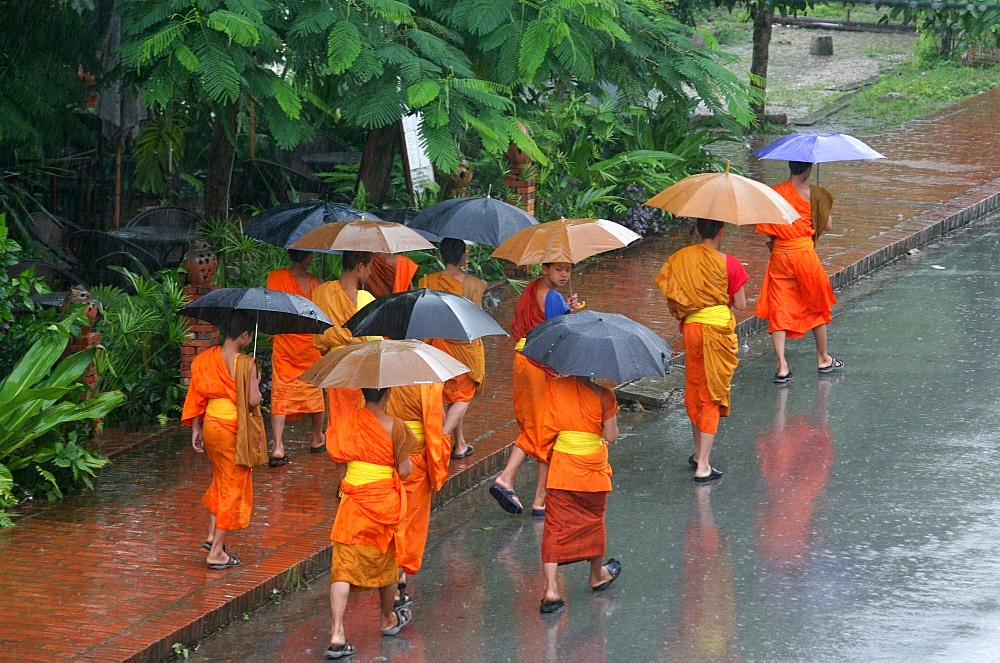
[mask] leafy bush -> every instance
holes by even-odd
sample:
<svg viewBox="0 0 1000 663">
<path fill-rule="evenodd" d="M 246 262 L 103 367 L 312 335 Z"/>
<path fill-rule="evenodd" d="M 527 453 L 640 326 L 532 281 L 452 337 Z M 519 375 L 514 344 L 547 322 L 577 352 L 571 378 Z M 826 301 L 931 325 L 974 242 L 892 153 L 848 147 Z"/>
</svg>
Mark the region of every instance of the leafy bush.
<svg viewBox="0 0 1000 663">
<path fill-rule="evenodd" d="M 92 488 L 90 479 L 109 460 L 84 447 L 94 427 L 75 424 L 103 418 L 125 399 L 119 392 L 100 393 L 82 401 L 87 387 L 78 380 L 95 359 L 96 348 L 74 354 L 61 360 L 71 334 L 70 325 L 57 323 L 46 330 L 0 384 L 0 526 L 9 526 L 12 520 L 5 510 L 17 503 L 22 495 L 29 498 L 34 493 L 44 490 L 50 499 L 56 499 L 81 486 Z"/>
<path fill-rule="evenodd" d="M 186 339 L 188 326 L 178 311 L 186 302 L 177 270 L 164 270 L 153 276 L 140 275 L 121 269 L 136 294 L 130 295 L 115 286 L 100 286 L 93 289 L 92 296 L 101 305 L 102 317 L 96 328 L 102 335 L 103 350 L 98 358 L 99 387 L 103 390 L 118 390 L 126 396 L 126 403 L 110 414 L 108 424 L 133 430 L 148 424 L 164 424 L 178 411 L 185 393 L 180 383 L 180 346 Z"/>
</svg>

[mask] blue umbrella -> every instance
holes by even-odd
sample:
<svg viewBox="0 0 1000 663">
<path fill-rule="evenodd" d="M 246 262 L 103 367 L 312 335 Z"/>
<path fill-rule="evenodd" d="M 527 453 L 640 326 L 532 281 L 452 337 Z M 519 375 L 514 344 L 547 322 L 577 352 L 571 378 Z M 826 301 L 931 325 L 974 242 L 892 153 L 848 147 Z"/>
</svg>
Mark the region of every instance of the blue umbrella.
<svg viewBox="0 0 1000 663">
<path fill-rule="evenodd" d="M 859 140 L 849 135 L 834 133 L 794 133 L 778 139 L 752 153 L 756 157 L 763 159 L 793 161 L 812 163 L 843 161 L 881 159 L 886 157 Z"/>
</svg>

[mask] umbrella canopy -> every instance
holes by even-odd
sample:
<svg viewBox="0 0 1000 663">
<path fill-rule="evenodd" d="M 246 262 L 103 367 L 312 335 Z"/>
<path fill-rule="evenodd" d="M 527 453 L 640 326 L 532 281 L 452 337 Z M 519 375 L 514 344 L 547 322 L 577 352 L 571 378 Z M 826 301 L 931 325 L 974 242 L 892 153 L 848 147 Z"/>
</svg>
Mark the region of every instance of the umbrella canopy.
<svg viewBox="0 0 1000 663">
<path fill-rule="evenodd" d="M 582 311 L 549 319 L 528 333 L 522 354 L 551 368 L 559 374 L 566 375 L 599 377 L 620 383 L 643 377 L 664 376 L 669 370 L 669 362 L 672 352 L 668 345 L 650 329 L 622 315 L 592 311 Z"/>
<path fill-rule="evenodd" d="M 814 163 L 857 160 L 881 159 L 886 157 L 859 140 L 849 135 L 834 133 L 794 133 L 780 138 L 751 153 L 761 159 L 795 161 Z"/>
<path fill-rule="evenodd" d="M 380 220 L 378 216 L 355 209 L 347 204 L 318 202 L 305 202 L 303 203 L 285 203 L 266 210 L 252 219 L 243 232 L 247 235 L 259 239 L 268 243 L 287 248 L 307 233 L 325 224 L 359 219 Z"/>
<path fill-rule="evenodd" d="M 711 219 L 738 225 L 765 223 L 792 224 L 799 216 L 798 212 L 783 198 L 771 188 L 759 182 L 729 172 L 698 174 L 686 177 L 648 200 L 645 205 L 663 209 L 677 216 Z"/>
<path fill-rule="evenodd" d="M 333 325 L 327 316 L 307 298 L 289 293 L 261 288 L 222 288 L 209 293 L 180 309 L 180 314 L 199 319 L 218 326 L 236 311 L 243 310 L 256 314 L 257 331 L 268 334 L 294 333 L 319 334 Z"/>
<path fill-rule="evenodd" d="M 355 336 L 384 336 L 395 339 L 413 339 L 436 338 L 469 341 L 488 335 L 507 335 L 491 316 L 464 297 L 441 291 L 424 288 L 385 296 L 367 304 L 343 325 Z"/>
<path fill-rule="evenodd" d="M 525 228 L 514 234 L 493 252 L 492 256 L 509 260 L 518 265 L 559 262 L 577 263 L 585 258 L 607 251 L 623 247 L 640 238 L 638 234 L 617 223 L 602 219 L 562 219 Z"/>
<path fill-rule="evenodd" d="M 378 340 L 349 344 L 330 352 L 315 363 L 300 378 L 318 387 L 337 387 L 380 388 L 413 384 L 442 383 L 453 377 L 469 372 L 469 368 L 446 353 L 418 340 Z"/>
<path fill-rule="evenodd" d="M 377 253 L 399 253 L 412 250 L 434 250 L 434 245 L 409 228 L 399 223 L 378 220 L 360 219 L 325 224 L 307 233 L 289 246 L 289 248 L 330 253 L 346 251 L 361 251 Z"/>
<path fill-rule="evenodd" d="M 429 207 L 406 223 L 409 227 L 441 237 L 450 237 L 495 247 L 499 246 L 511 236 L 520 230 L 538 224 L 537 220 L 526 211 L 502 201 L 488 197 L 460 198 L 446 200 Z"/>
</svg>

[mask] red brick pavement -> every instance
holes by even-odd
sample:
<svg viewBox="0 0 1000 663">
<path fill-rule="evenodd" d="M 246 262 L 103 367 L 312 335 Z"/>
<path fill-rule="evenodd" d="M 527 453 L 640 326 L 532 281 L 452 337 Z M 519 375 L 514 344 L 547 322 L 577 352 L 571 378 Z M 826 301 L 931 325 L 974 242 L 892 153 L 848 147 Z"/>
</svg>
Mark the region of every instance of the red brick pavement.
<svg viewBox="0 0 1000 663">
<path fill-rule="evenodd" d="M 234 535 L 229 546 L 244 562 L 243 567 L 223 572 L 207 570 L 200 547 L 207 519 L 199 500 L 210 476 L 206 460 L 191 452 L 187 429 L 154 433 L 156 444 L 141 444 L 147 436 L 121 435 L 105 437 L 105 449 L 119 457 L 102 475 L 97 491 L 52 505 L 26 509 L 16 528 L 0 532 L 0 593 L 5 599 L 0 617 L 0 660 L 157 660 L 168 656 L 173 642 L 189 643 L 268 600 L 273 590 L 324 571 L 329 565 L 329 532 L 336 509 L 332 464 L 325 455 L 303 453 L 308 437 L 292 427 L 291 462 L 282 468 L 254 472 L 256 508 L 250 528 Z M 1000 146 L 993 132 L 993 121 L 1000 109 L 1000 90 L 994 90 L 938 113 L 866 140 L 891 159 L 878 162 L 821 165 L 821 182 L 836 193 L 835 230 L 820 241 L 819 252 L 837 288 L 936 236 L 1000 206 Z M 627 313 L 670 340 L 677 331 L 652 280 L 667 255 L 692 239 L 682 236 L 656 238 L 592 263 L 574 273 L 573 286 L 592 309 Z M 510 339 L 487 339 L 488 385 L 471 409 L 465 427 L 475 437 L 476 455 L 456 463 L 442 499 L 469 488 L 500 470 L 515 434 L 509 395 Z M 750 294 L 758 289 L 767 255 L 761 239 L 749 229 L 732 229 L 728 232 L 723 248 L 744 260 L 751 275 Z M 784 163 L 753 163 L 756 177 L 772 183 L 784 178 Z M 514 304 L 509 297 L 494 313 L 508 327 Z M 759 328 L 759 322 L 744 315 L 740 321 L 742 334 Z M 836 345 L 835 325 L 830 340 Z"/>
</svg>

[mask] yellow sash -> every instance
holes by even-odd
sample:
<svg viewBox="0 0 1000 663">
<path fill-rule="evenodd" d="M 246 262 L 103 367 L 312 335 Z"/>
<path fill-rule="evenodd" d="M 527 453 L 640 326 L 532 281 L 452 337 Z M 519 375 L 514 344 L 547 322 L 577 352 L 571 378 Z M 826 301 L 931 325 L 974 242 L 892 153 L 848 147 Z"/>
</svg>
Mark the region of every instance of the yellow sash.
<svg viewBox="0 0 1000 663">
<path fill-rule="evenodd" d="M 564 453 L 575 455 L 587 455 L 600 450 L 604 443 L 604 439 L 598 434 L 576 431 L 561 431 L 558 435 L 555 442 L 554 450 Z"/>
<path fill-rule="evenodd" d="M 526 338 L 521 338 L 521 339 L 517 341 L 514 347 L 515 352 L 520 352 L 523 348 L 526 342 Z"/>
<path fill-rule="evenodd" d="M 812 236 L 789 239 L 775 238 L 772 250 L 772 254 L 778 254 L 806 250 L 812 250 L 814 247 L 814 241 Z"/>
<path fill-rule="evenodd" d="M 424 426 L 422 421 L 404 421 L 404 422 L 418 440 L 422 441 L 425 439 Z"/>
<path fill-rule="evenodd" d="M 729 307 L 725 305 L 717 305 L 695 310 L 684 317 L 684 323 L 699 323 L 720 326 L 725 326 L 729 324 L 731 313 Z"/>
<path fill-rule="evenodd" d="M 384 479 L 391 479 L 393 475 L 393 467 L 375 464 L 362 461 L 348 461 L 344 481 L 356 487 Z"/>
<path fill-rule="evenodd" d="M 223 420 L 236 420 L 238 417 L 238 411 L 235 403 L 228 398 L 215 398 L 208 401 L 206 408 L 206 416 L 210 416 L 216 419 Z"/>
</svg>

